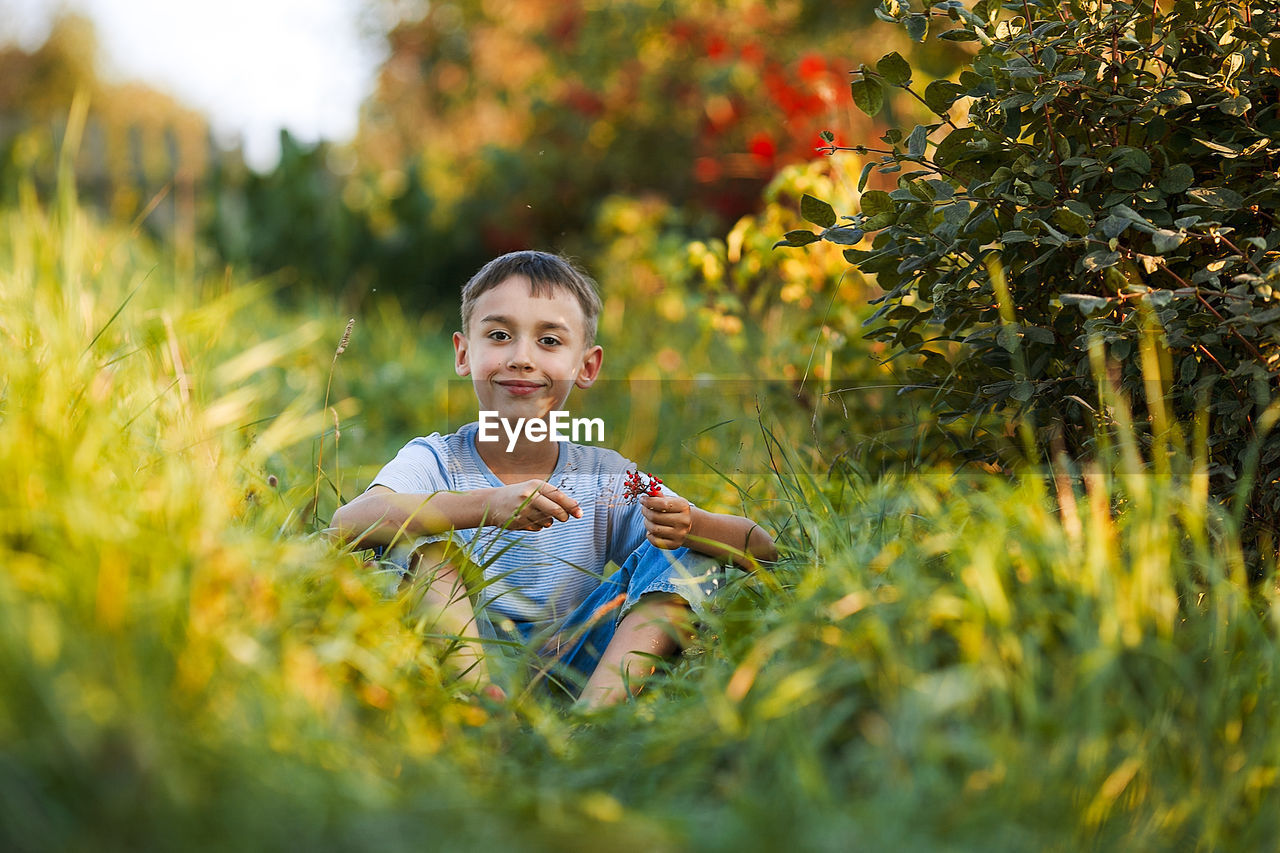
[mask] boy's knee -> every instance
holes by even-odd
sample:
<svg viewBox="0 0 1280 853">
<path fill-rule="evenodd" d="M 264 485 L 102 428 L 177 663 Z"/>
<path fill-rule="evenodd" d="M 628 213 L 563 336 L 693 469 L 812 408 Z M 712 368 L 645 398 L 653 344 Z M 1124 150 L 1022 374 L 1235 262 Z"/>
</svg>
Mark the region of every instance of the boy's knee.
<svg viewBox="0 0 1280 853">
<path fill-rule="evenodd" d="M 678 644 L 681 649 L 687 646 L 694 636 L 693 623 L 693 613 L 689 603 L 679 594 L 668 592 L 650 592 L 641 597 L 623 619 L 638 627 L 651 626 L 659 628 Z"/>
<path fill-rule="evenodd" d="M 453 601 L 468 598 L 470 594 L 466 567 L 458 565 L 445 557 L 444 548 L 424 548 L 415 551 L 408 565 L 408 571 L 402 582 L 402 588 L 412 590 L 411 597 L 424 597 L 439 603 L 443 600 Z"/>
<path fill-rule="evenodd" d="M 478 587 L 483 579 L 483 570 L 464 555 L 444 542 L 436 542 L 418 546 L 413 552 L 408 563 L 409 574 L 416 582 L 423 581 L 429 584 L 452 583 L 467 588 Z"/>
</svg>

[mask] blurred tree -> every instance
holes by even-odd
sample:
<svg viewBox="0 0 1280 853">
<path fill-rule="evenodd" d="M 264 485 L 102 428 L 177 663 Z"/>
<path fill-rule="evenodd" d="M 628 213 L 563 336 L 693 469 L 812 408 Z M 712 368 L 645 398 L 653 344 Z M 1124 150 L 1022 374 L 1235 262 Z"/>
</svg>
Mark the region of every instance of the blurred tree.
<svg viewBox="0 0 1280 853">
<path fill-rule="evenodd" d="M 489 256 L 533 245 L 573 253 L 592 265 L 599 252 L 594 226 L 610 198 L 652 199 L 672 207 L 673 225 L 685 240 L 721 240 L 742 217 L 761 210 L 764 188 L 782 168 L 816 159 L 825 129 L 839 145 L 876 137 L 885 128 L 850 107 L 846 72 L 890 44 L 913 56 L 928 73 L 952 68 L 966 47 L 946 44 L 919 58 L 905 34 L 870 45 L 850 36 L 873 22 L 873 9 L 795 0 L 772 4 L 748 0 L 624 0 L 612 3 L 491 0 L 421 3 L 371 0 L 371 8 L 387 11 L 389 55 L 353 146 L 303 145 L 286 136 L 279 166 L 264 175 L 247 169 L 238 151 L 218 151 L 202 118 L 143 88 L 107 86 L 95 74 L 92 28 L 82 19 L 64 19 L 44 47 L 30 54 L 12 48 L 0 54 L 0 180 L 10 191 L 24 174 L 51 175 L 57 123 L 76 91 L 89 91 L 95 109 L 80 166 L 87 194 L 119 219 L 133 219 L 174 180 L 176 188 L 146 220 L 154 232 L 186 240 L 193 257 L 197 230 L 223 260 L 302 292 L 331 291 L 352 302 L 375 290 L 391 291 L 418 308 L 452 300 L 461 281 Z"/>
<path fill-rule="evenodd" d="M 0 47 L 0 111 L 9 119 L 22 115 L 50 117 L 65 113 L 72 98 L 78 90 L 86 90 L 96 95 L 101 88 L 96 74 L 97 40 L 91 22 L 81 16 L 69 16 L 58 19 L 43 46 L 29 53 L 15 46 Z"/>
<path fill-rule="evenodd" d="M 176 241 L 180 259 L 190 263 L 193 255 L 197 220 L 196 186 L 206 173 L 211 145 L 206 118 L 169 97 L 140 83 L 114 84 L 102 80 L 97 71 L 98 48 L 93 26 L 86 18 L 72 15 L 58 18 L 44 44 L 30 53 L 15 46 L 0 46 L 0 198 L 13 201 L 22 178 L 33 179 L 38 188 L 47 189 L 54 181 L 56 159 L 70 106 L 77 93 L 89 97 L 90 110 L 85 135 L 77 154 L 76 167 L 81 198 L 115 218 L 129 221 L 151 205 L 146 224 L 159 236 Z"/>
<path fill-rule="evenodd" d="M 389 32 L 389 56 L 363 118 L 358 147 L 363 160 L 385 170 L 416 164 L 437 201 L 436 222 L 478 229 L 490 253 L 533 244 L 562 246 L 590 223 L 600 202 L 611 195 L 656 195 L 687 208 L 696 231 L 722 234 L 741 216 L 760 208 L 762 190 L 782 166 L 816 157 L 822 130 L 838 126 L 842 140 L 873 136 L 871 120 L 850 112 L 845 78 L 862 54 L 848 34 L 874 20 L 870 6 L 797 2 L 770 4 L 740 0 L 634 0 L 605 4 L 543 0 L 466 0 L 429 4 Z"/>
<path fill-rule="evenodd" d="M 356 300 L 378 287 L 419 306 L 453 301 L 460 282 L 493 254 L 533 246 L 563 250 L 592 261 L 600 252 L 594 227 L 604 204 L 620 197 L 657 199 L 674 209 L 673 225 L 686 240 L 723 237 L 741 217 L 761 208 L 764 188 L 784 166 L 817 158 L 823 129 L 838 128 L 837 140 L 858 140 L 883 131 L 849 106 L 845 72 L 858 64 L 843 33 L 873 21 L 872 12 L 804 2 L 771 5 L 739 0 L 652 2 L 636 0 L 597 6 L 577 2 L 466 0 L 456 3 L 383 3 L 383 10 L 401 21 L 388 29 L 388 53 L 375 94 L 366 103 L 355 151 L 288 142 L 275 172 L 255 177 L 233 162 L 218 170 L 210 234 L 225 257 L 263 272 L 286 270 L 282 282 L 315 280 Z"/>
<path fill-rule="evenodd" d="M 463 280 L 486 258 L 475 236 L 463 229 L 438 229 L 431 223 L 435 203 L 412 163 L 403 171 L 353 170 L 348 150 L 325 143 L 303 144 L 282 130 L 280 162 L 270 173 L 258 174 L 247 168 L 238 153 L 218 159 L 210 175 L 206 235 L 219 254 L 233 264 L 275 277 L 285 293 L 313 294 L 317 288 L 337 293 L 352 306 L 380 287 L 419 309 L 432 305 L 441 292 L 456 293 L 458 281 Z"/>
</svg>

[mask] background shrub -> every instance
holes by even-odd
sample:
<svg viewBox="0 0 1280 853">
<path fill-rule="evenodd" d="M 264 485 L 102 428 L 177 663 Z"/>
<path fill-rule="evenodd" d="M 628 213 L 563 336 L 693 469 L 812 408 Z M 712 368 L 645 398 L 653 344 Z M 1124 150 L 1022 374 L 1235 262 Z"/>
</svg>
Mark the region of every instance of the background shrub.
<svg viewBox="0 0 1280 853">
<path fill-rule="evenodd" d="M 1273 290 L 1280 273 L 1276 159 L 1280 135 L 1280 15 L 1274 4 L 1186 0 L 1160 6 L 1152 2 L 930 2 L 916 10 L 897 0 L 885 0 L 878 14 L 922 40 L 930 35 L 977 48 L 958 78 L 920 85 L 909 63 L 896 52 L 860 69 L 852 85 L 853 100 L 870 115 L 880 111 L 886 90 L 904 89 L 929 106 L 935 118 L 910 130 L 889 130 L 880 146 L 852 146 L 870 157 L 861 174 L 860 190 L 874 171 L 896 177 L 896 188 L 862 192 L 857 212 L 838 224 L 834 209 L 814 197 L 805 201 L 806 217 L 825 230 L 787 235 L 790 246 L 821 239 L 843 244 L 874 234 L 844 256 L 884 288 L 870 334 L 911 360 L 918 383 L 970 458 L 994 459 L 1007 449 L 1006 416 L 1031 426 L 1041 452 L 1056 447 L 1074 455 L 1091 450 L 1096 427 L 1111 418 L 1097 391 L 1100 370 L 1128 395 L 1153 442 L 1203 416 L 1213 496 L 1223 501 L 1251 480 L 1253 459 L 1258 462 L 1257 488 L 1235 508 L 1256 530 L 1272 530 L 1280 516 L 1280 437 L 1268 437 L 1259 417 L 1272 401 L 1280 340 L 1280 305 Z"/>
</svg>

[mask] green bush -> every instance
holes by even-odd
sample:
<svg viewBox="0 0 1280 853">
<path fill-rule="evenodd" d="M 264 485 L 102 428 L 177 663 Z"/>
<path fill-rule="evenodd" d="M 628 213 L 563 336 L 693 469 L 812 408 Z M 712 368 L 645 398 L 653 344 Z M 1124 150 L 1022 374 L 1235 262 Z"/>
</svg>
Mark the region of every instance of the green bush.
<svg viewBox="0 0 1280 853">
<path fill-rule="evenodd" d="M 819 239 L 848 244 L 874 232 L 871 244 L 846 250 L 848 262 L 876 277 L 884 292 L 871 334 L 914 360 L 918 385 L 931 390 L 944 419 L 967 427 L 956 433 L 971 456 L 990 459 L 1001 450 L 1007 415 L 1033 426 L 1040 447 L 1089 453 L 1097 425 L 1110 417 L 1099 403 L 1098 375 L 1089 353 L 1093 341 L 1105 347 L 1104 373 L 1130 396 L 1153 441 L 1204 414 L 1213 495 L 1221 500 L 1248 493 L 1253 459 L 1259 463 L 1256 489 L 1235 510 L 1259 529 L 1273 529 L 1280 516 L 1280 437 L 1268 437 L 1258 420 L 1273 399 L 1274 367 L 1280 356 L 1280 305 L 1273 290 L 1280 273 L 1276 155 L 1280 153 L 1280 16 L 1275 3 L 1181 0 L 1161 7 L 1151 2 L 925 2 L 918 12 L 898 0 L 884 0 L 879 16 L 905 25 L 913 37 L 972 43 L 977 51 L 957 82 L 938 80 L 921 87 L 905 59 L 893 52 L 856 76 L 851 93 L 863 112 L 877 113 L 889 88 L 904 88 L 928 105 L 937 120 L 883 136 L 884 147 L 855 146 L 870 158 L 858 184 L 863 190 L 872 171 L 896 175 L 895 190 L 863 192 L 858 212 L 839 223 L 832 206 L 810 197 L 803 210 L 823 232 L 791 232 L 784 242 L 796 246 Z"/>
</svg>

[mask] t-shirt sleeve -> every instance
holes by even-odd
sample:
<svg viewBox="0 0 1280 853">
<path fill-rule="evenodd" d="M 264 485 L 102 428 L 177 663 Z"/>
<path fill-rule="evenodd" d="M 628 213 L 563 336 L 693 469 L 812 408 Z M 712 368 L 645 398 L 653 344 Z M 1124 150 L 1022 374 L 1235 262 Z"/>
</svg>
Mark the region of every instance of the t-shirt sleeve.
<svg viewBox="0 0 1280 853">
<path fill-rule="evenodd" d="M 383 466 L 369 486 L 380 485 L 399 493 L 418 494 L 429 494 L 440 491 L 453 490 L 452 479 L 449 475 L 449 454 L 444 439 L 437 433 L 427 437 L 415 438 L 403 447 L 392 460 Z M 452 537 L 450 532 L 418 537 L 411 541 L 403 541 L 388 550 L 384 558 L 407 569 L 414 549 L 426 543 L 441 541 Z"/>
<path fill-rule="evenodd" d="M 443 440 L 437 433 L 427 437 L 413 439 L 400 450 L 395 457 L 380 470 L 370 485 L 380 485 L 399 493 L 430 493 L 453 489 L 452 479 L 449 475 L 448 454 Z"/>
</svg>

